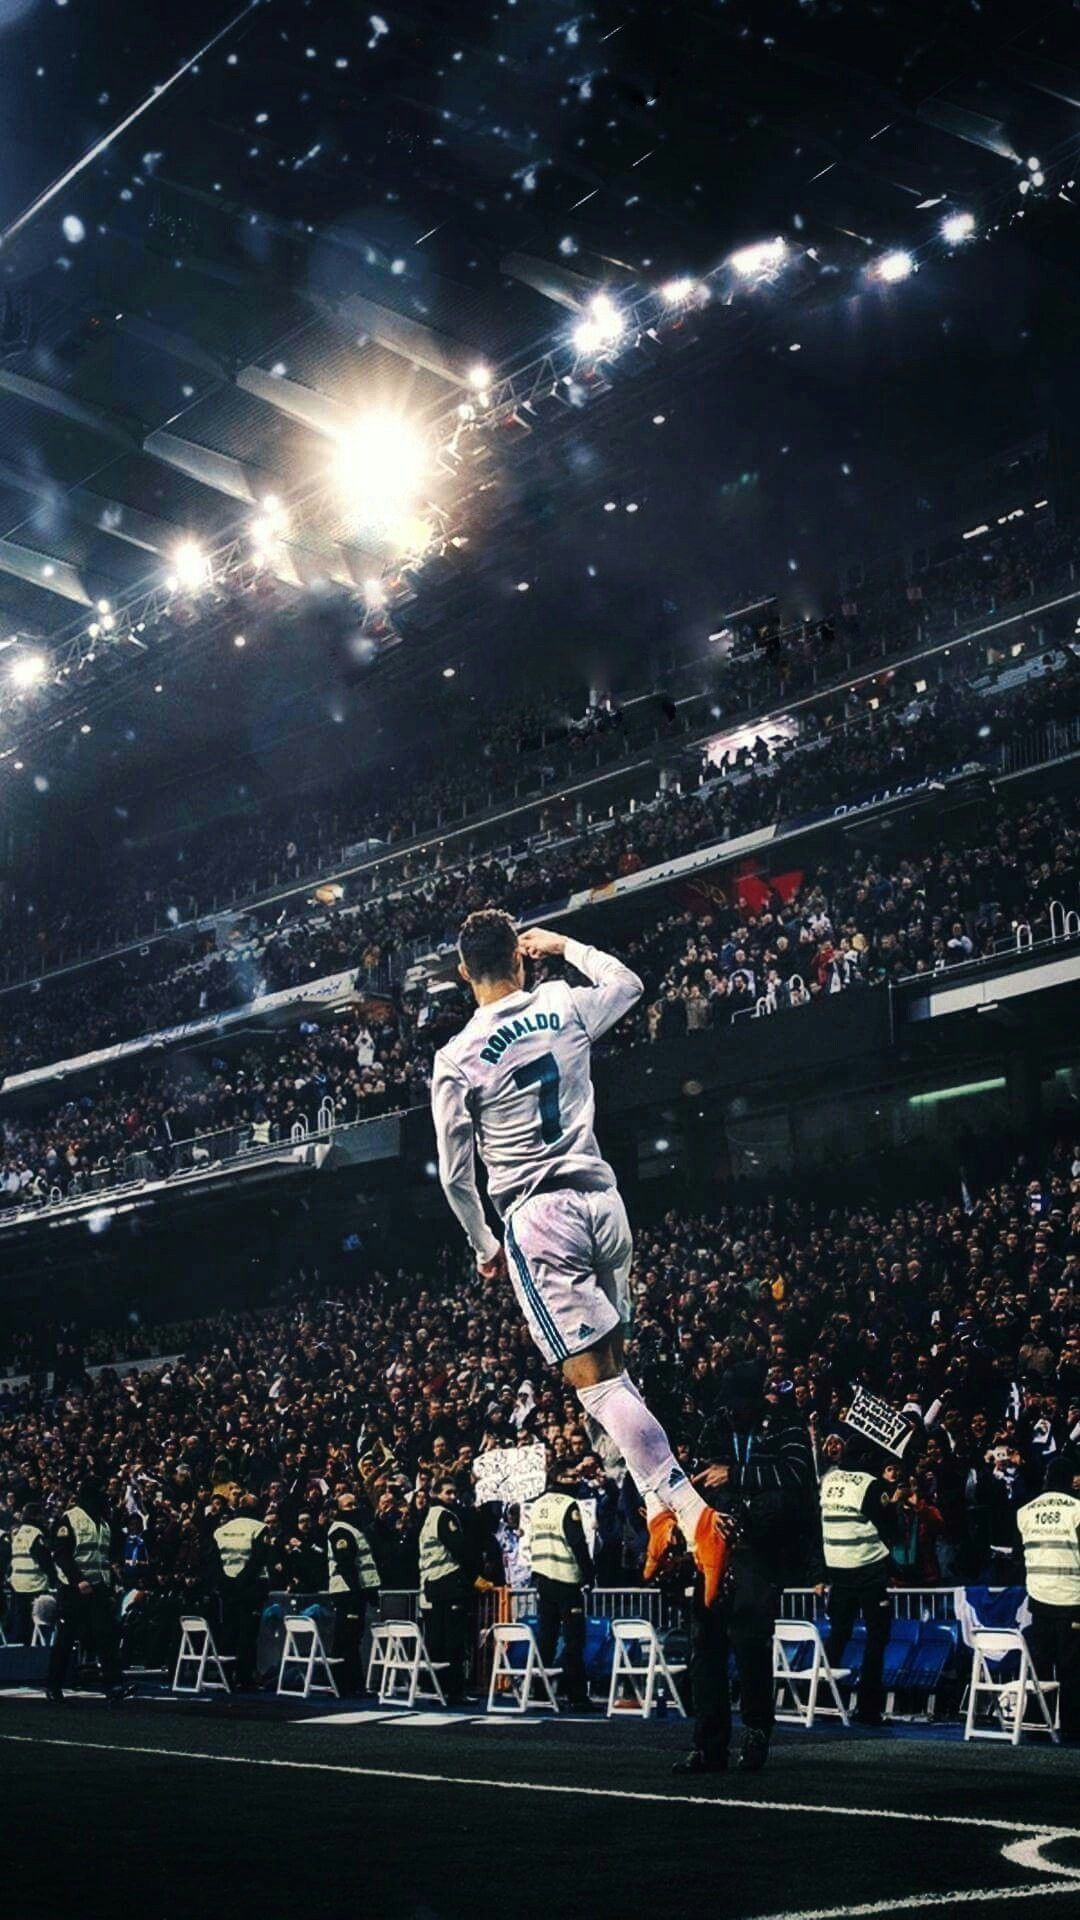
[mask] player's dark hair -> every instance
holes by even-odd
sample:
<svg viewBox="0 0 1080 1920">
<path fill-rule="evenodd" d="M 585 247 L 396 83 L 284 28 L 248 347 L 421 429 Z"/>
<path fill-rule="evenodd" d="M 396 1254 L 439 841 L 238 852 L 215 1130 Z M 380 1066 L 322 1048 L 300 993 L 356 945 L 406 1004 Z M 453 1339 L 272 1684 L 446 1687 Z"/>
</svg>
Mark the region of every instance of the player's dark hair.
<svg viewBox="0 0 1080 1920">
<path fill-rule="evenodd" d="M 484 909 L 471 913 L 461 927 L 458 943 L 460 956 L 470 980 L 492 982 L 513 979 L 518 944 L 517 928 L 510 915 L 498 909 Z"/>
</svg>

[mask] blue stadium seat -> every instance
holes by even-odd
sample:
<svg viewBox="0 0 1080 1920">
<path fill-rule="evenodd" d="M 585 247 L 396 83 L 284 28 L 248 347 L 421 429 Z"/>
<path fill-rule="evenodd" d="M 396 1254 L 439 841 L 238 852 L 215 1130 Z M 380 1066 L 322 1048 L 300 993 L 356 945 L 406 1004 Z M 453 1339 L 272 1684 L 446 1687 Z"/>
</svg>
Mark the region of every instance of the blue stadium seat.
<svg viewBox="0 0 1080 1920">
<path fill-rule="evenodd" d="M 866 1631 L 865 1623 L 859 1621 L 855 1626 L 839 1662 L 839 1666 L 848 1670 L 851 1687 L 857 1685 L 860 1676 L 865 1655 Z"/>
<path fill-rule="evenodd" d="M 591 1686 L 609 1680 L 614 1654 L 614 1640 L 610 1619 L 602 1616 L 587 1616 L 584 1660 L 587 1679 Z"/>
<path fill-rule="evenodd" d="M 890 1631 L 890 1637 L 885 1649 L 883 1668 L 883 1684 L 888 1693 L 908 1684 L 908 1670 L 919 1642 L 920 1622 L 913 1619 L 894 1619 Z"/>
<path fill-rule="evenodd" d="M 947 1625 L 931 1622 L 920 1622 L 918 1641 L 912 1653 L 904 1684 L 909 1687 L 930 1694 L 936 1690 L 953 1656 L 955 1645 L 954 1634 Z"/>
</svg>

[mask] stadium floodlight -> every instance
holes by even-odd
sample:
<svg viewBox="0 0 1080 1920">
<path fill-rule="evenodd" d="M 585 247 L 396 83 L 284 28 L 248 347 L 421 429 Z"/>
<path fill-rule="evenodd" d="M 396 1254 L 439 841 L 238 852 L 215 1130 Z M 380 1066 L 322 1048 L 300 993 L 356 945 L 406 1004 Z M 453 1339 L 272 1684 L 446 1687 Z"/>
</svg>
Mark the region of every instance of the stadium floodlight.
<svg viewBox="0 0 1080 1920">
<path fill-rule="evenodd" d="M 207 555 L 197 541 L 190 539 L 182 542 L 172 554 L 173 574 L 176 585 L 185 592 L 197 592 L 206 585 L 210 577 L 210 563 Z"/>
<path fill-rule="evenodd" d="M 673 306 L 685 305 L 705 297 L 705 289 L 702 284 L 690 276 L 676 276 L 660 287 L 661 296 L 666 304 Z"/>
<path fill-rule="evenodd" d="M 903 250 L 893 250 L 880 257 L 871 269 L 874 277 L 886 283 L 893 284 L 907 279 L 915 270 L 915 263 L 911 254 Z"/>
<path fill-rule="evenodd" d="M 254 555 L 256 563 L 265 563 L 273 559 L 277 546 L 285 537 L 288 527 L 288 513 L 277 496 L 267 496 L 262 503 L 262 510 L 252 523 L 250 530 Z"/>
<path fill-rule="evenodd" d="M 491 369 L 483 363 L 477 363 L 469 369 L 468 376 L 469 385 L 477 392 L 484 392 L 490 389 L 494 377 Z"/>
<path fill-rule="evenodd" d="M 48 671 L 48 660 L 43 654 L 36 652 L 22 652 L 12 661 L 9 671 L 9 680 L 16 691 L 29 691 L 43 681 Z"/>
<path fill-rule="evenodd" d="M 579 353 L 587 356 L 599 354 L 617 345 L 625 330 L 625 320 L 619 308 L 606 293 L 598 293 L 590 300 L 585 314 L 573 331 L 573 342 Z"/>
<path fill-rule="evenodd" d="M 728 257 L 728 265 L 740 278 L 749 279 L 757 278 L 777 270 L 783 263 L 787 255 L 787 244 L 781 235 L 773 238 L 741 248 Z"/>
<path fill-rule="evenodd" d="M 430 469 L 431 454 L 428 442 L 418 428 L 403 415 L 389 410 L 374 409 L 361 415 L 339 438 L 334 459 L 334 473 L 345 511 L 354 526 L 379 536 L 399 549 L 412 550 L 423 485 Z"/>
<path fill-rule="evenodd" d="M 941 227 L 941 236 L 948 245 L 956 246 L 973 237 L 976 230 L 976 221 L 974 215 L 969 212 L 964 211 L 949 215 L 943 221 Z"/>
</svg>

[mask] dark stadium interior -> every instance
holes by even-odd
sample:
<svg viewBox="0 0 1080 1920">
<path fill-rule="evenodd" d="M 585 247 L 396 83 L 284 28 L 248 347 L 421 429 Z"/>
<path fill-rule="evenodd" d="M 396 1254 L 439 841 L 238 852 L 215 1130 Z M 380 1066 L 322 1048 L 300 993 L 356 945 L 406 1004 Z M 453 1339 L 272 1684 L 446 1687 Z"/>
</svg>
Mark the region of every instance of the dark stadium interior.
<svg viewBox="0 0 1080 1920">
<path fill-rule="evenodd" d="M 6 1905 L 29 1920 L 124 1912 L 403 1917 L 714 1909 L 728 1920 L 851 1920 L 964 1902 L 1070 1909 L 1080 1886 L 1080 372 L 1080 71 L 1073 9 L 1015 0 L 603 0 L 354 8 L 329 0 L 118 7 L 101 0 L 0 0 L 0 1773 Z M 560 1699 L 512 1714 L 522 1624 Z M 453 1143 L 457 1096 L 486 1214 L 474 1232 Z M 510 944 L 496 974 L 470 967 L 466 917 L 492 908 L 473 940 Z M 650 1664 L 620 1678 L 626 1626 Z M 210 1628 L 216 1670 L 188 1649 Z"/>
</svg>

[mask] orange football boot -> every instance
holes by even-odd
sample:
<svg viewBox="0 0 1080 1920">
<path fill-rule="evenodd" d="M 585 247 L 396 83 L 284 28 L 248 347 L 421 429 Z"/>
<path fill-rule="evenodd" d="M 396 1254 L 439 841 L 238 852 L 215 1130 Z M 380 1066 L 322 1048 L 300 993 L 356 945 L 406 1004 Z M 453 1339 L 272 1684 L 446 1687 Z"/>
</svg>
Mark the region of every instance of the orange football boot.
<svg viewBox="0 0 1080 1920">
<path fill-rule="evenodd" d="M 655 1578 L 670 1547 L 677 1528 L 676 1516 L 670 1511 L 664 1508 L 648 1522 L 648 1545 L 643 1571 L 644 1580 L 651 1580 Z"/>
<path fill-rule="evenodd" d="M 711 1508 L 706 1508 L 699 1519 L 693 1542 L 693 1558 L 704 1579 L 704 1606 L 710 1607 L 720 1590 L 727 1564 L 729 1552 L 729 1541 L 718 1514 Z"/>
</svg>

